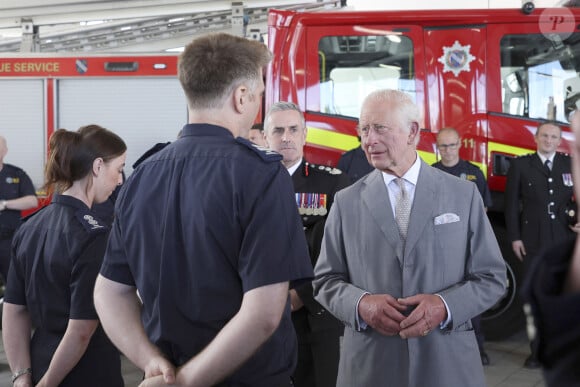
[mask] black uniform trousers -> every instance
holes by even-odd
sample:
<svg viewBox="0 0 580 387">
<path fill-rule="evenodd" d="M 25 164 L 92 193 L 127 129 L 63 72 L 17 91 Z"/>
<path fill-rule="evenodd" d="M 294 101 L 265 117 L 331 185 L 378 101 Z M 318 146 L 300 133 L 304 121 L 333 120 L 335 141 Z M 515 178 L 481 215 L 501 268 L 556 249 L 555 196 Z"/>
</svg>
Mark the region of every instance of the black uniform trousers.
<svg viewBox="0 0 580 387">
<path fill-rule="evenodd" d="M 539 259 L 538 254 L 542 248 L 565 239 L 574 233 L 568 227 L 570 220 L 567 210 L 572 200 L 573 191 L 570 156 L 556 152 L 554 156 L 551 170 L 547 169 L 536 152 L 512 159 L 506 182 L 505 201 L 505 214 L 508 237 L 511 241 L 522 240 L 526 249 L 526 256 L 523 263 L 523 271 L 525 276 L 535 259 Z M 537 340 L 532 340 L 530 344 L 532 358 L 537 358 Z"/>
<path fill-rule="evenodd" d="M 337 378 L 340 353 L 340 341 L 344 331 L 344 324 L 334 317 L 315 300 L 313 294 L 312 283 L 298 286 L 295 290 L 305 306 L 291 314 L 298 340 L 298 360 L 297 367 L 293 375 L 295 387 L 335 387 Z M 303 161 L 292 177 L 303 224 L 313 267 L 315 266 L 318 257 L 323 236 L 326 215 L 331 208 L 335 193 L 349 184 L 349 178 L 338 170 L 328 167 L 316 166 Z M 315 208 L 312 212 L 305 211 L 305 207 Z"/>
</svg>

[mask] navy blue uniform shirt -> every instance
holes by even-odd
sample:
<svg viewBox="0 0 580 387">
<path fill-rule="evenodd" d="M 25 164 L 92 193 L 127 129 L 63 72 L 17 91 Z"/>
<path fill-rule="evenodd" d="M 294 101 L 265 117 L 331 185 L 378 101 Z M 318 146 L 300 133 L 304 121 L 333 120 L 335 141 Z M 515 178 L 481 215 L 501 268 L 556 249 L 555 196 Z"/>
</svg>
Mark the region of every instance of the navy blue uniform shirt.
<svg viewBox="0 0 580 387">
<path fill-rule="evenodd" d="M 27 218 L 14 236 L 11 263 L 4 297 L 6 302 L 26 306 L 35 329 L 31 344 L 33 381 L 37 383 L 47 370 L 53 355 L 67 328 L 69 319 L 98 320 L 93 300 L 93 288 L 102 262 L 107 240 L 108 228 L 102 224 L 82 201 L 67 195 L 55 195 L 51 204 Z M 94 334 L 84 355 L 59 386 L 123 386 L 119 353 L 99 326 Z"/>
<path fill-rule="evenodd" d="M 493 203 L 490 191 L 485 178 L 480 168 L 473 164 L 464 160 L 460 159 L 456 165 L 452 167 L 446 167 L 440 161 L 431 165 L 434 167 L 458 177 L 462 179 L 471 181 L 475 183 L 480 193 L 486 208 L 491 207 Z"/>
<path fill-rule="evenodd" d="M 350 177 L 351 183 L 355 182 L 369 173 L 375 168 L 371 165 L 370 165 L 363 150 L 360 144 L 358 147 L 344 153 L 340 158 L 336 167 L 345 173 Z"/>
<path fill-rule="evenodd" d="M 35 190 L 32 181 L 23 170 L 15 166 L 8 164 L 3 164 L 0 174 L 0 200 L 9 200 L 31 195 L 35 195 Z M 0 214 L 0 270 L 1 280 L 6 280 L 8 274 L 10 259 L 10 248 L 13 235 L 15 231 L 19 226 L 21 222 L 21 210 L 4 209 Z"/>
<path fill-rule="evenodd" d="M 0 200 L 7 200 L 16 199 L 25 196 L 36 194 L 32 181 L 22 169 L 12 165 L 4 163 L 2 168 L 0 171 Z M 0 230 L 14 230 L 19 226 L 21 218 L 21 212 L 18 210 L 12 210 L 8 209 L 0 212 Z"/>
<path fill-rule="evenodd" d="M 301 221 L 298 214 L 290 177 L 280 162 L 281 156 L 274 152 L 261 149 L 246 140 L 234 138 L 230 132 L 222 127 L 203 124 L 185 125 L 180 138 L 140 164 L 123 186 L 117 202 L 117 219 L 114 223 L 101 274 L 114 281 L 137 287 L 143 301 L 142 320 L 150 340 L 157 345 L 174 364 L 181 365 L 201 351 L 239 310 L 244 293 L 255 288 L 313 276 Z M 269 387 L 288 381 L 296 362 L 296 338 L 291 321 L 288 303 L 280 324 L 274 334 L 245 364 L 226 380 L 226 385 L 260 386 Z"/>
</svg>

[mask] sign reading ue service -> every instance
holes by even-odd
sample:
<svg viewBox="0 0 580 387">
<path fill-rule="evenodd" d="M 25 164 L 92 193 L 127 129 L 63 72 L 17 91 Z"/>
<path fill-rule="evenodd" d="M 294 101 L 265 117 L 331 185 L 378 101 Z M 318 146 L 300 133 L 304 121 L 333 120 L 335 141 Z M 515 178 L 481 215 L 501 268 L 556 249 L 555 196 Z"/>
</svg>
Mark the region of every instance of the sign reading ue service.
<svg viewBox="0 0 580 387">
<path fill-rule="evenodd" d="M 0 62 L 0 73 L 54 73 L 60 71 L 60 62 Z"/>
</svg>

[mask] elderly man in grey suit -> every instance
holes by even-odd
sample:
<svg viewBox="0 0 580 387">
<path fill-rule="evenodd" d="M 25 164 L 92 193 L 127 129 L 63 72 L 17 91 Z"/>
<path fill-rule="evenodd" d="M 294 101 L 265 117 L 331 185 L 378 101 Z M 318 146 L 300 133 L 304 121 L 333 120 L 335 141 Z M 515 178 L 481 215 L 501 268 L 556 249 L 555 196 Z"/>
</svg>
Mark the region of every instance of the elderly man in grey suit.
<svg viewBox="0 0 580 387">
<path fill-rule="evenodd" d="M 493 305 L 505 292 L 506 270 L 497 242 L 486 215 L 481 197 L 475 185 L 433 168 L 421 161 L 416 150 L 419 137 L 419 110 L 408 95 L 394 90 L 379 90 L 370 94 L 363 102 L 359 125 L 364 151 L 375 170 L 351 186 L 337 193 L 326 224 L 321 252 L 315 271 L 314 291 L 317 300 L 346 325 L 341 353 L 337 386 L 342 387 L 415 387 L 486 386 L 485 379 L 475 336 L 470 320 Z"/>
</svg>

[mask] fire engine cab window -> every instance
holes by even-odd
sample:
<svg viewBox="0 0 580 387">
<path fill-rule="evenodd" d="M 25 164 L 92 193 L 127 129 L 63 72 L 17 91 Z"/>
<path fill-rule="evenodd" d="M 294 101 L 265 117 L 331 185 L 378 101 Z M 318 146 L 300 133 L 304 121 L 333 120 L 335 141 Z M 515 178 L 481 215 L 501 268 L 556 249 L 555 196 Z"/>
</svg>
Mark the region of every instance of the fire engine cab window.
<svg viewBox="0 0 580 387">
<path fill-rule="evenodd" d="M 360 113 L 360 105 L 365 96 L 376 89 L 387 88 L 399 89 L 408 93 L 415 99 L 414 61 L 412 40 L 397 33 L 379 36 L 330 36 L 322 38 L 319 42 L 320 94 L 320 109 L 322 113 L 352 117 L 358 117 Z"/>
<path fill-rule="evenodd" d="M 541 34 L 527 34 L 525 35 L 507 35 L 501 41 L 501 68 L 503 113 L 536 119 L 553 119 L 559 121 L 566 122 L 571 111 L 580 106 L 580 80 L 578 72 L 580 68 L 580 33 L 562 37 L 556 34 L 549 36 Z"/>
</svg>

